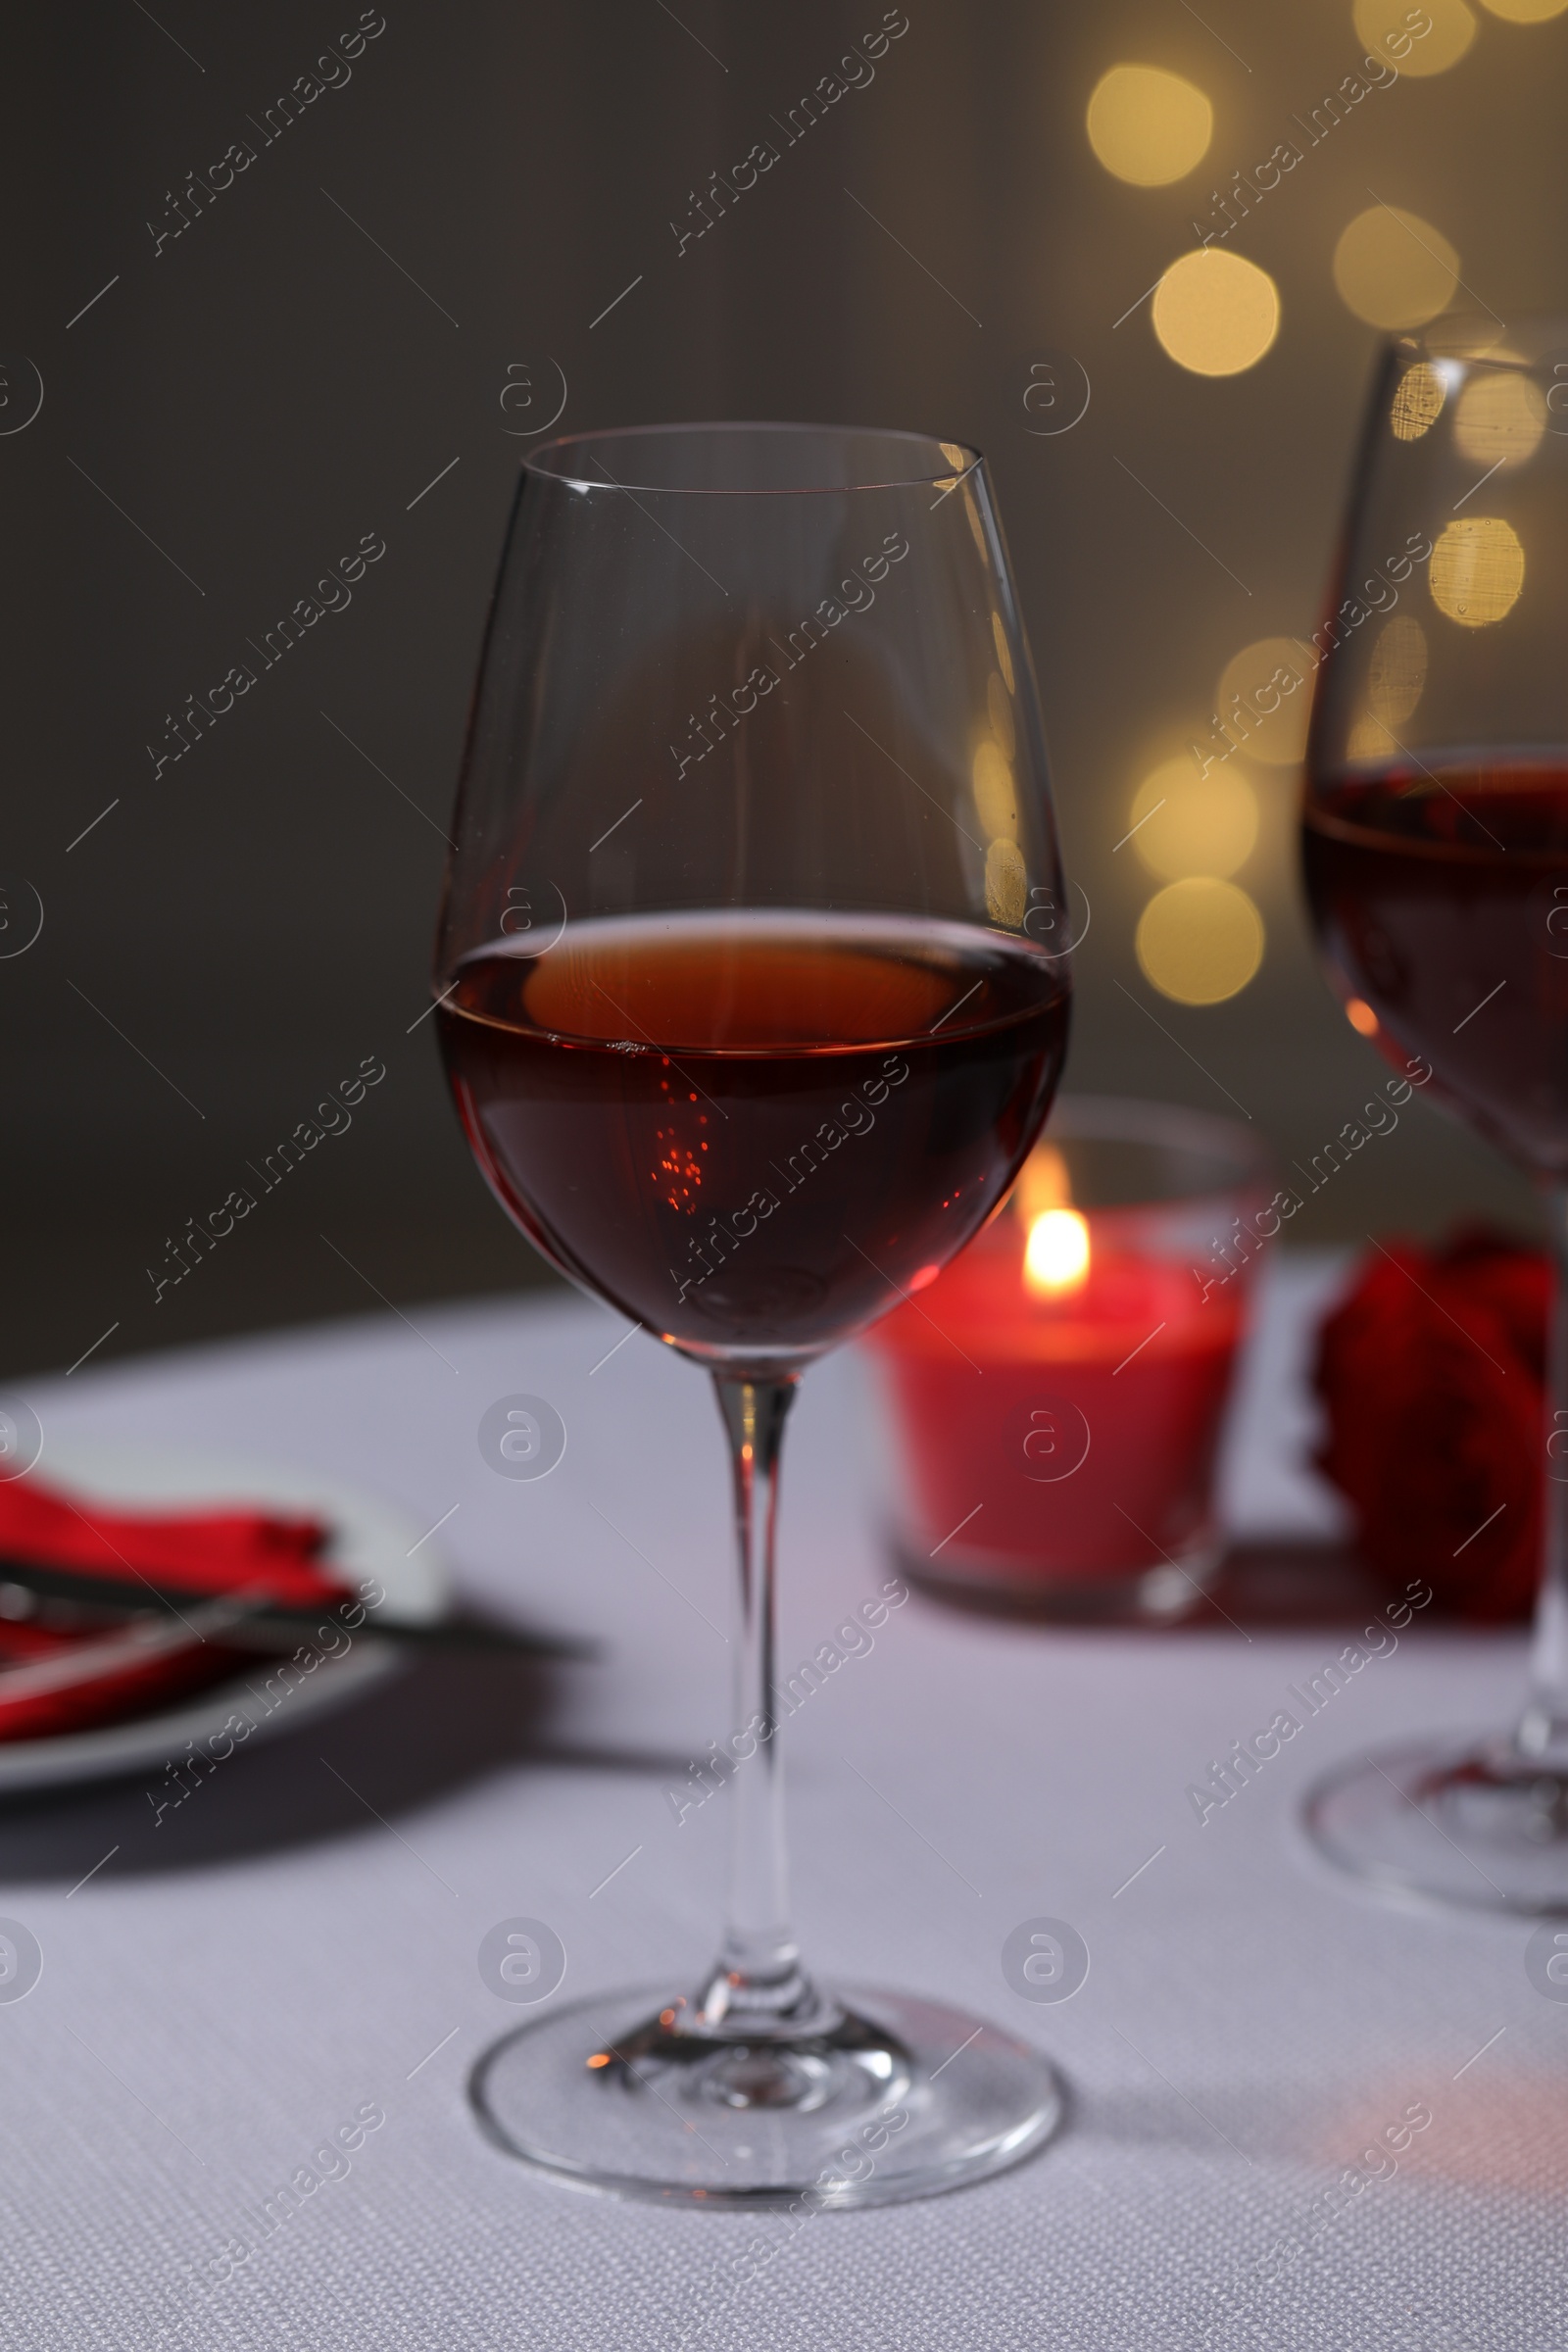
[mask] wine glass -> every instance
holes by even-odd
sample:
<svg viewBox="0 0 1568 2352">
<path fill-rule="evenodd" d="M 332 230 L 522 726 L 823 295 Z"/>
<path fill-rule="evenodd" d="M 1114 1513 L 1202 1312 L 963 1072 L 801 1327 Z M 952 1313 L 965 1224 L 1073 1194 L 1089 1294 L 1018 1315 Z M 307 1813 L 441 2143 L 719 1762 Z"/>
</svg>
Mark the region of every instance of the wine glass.
<svg viewBox="0 0 1568 2352">
<path fill-rule="evenodd" d="M 1309 742 L 1303 830 L 1305 885 L 1331 979 L 1355 1024 L 1403 1072 L 1407 1054 L 1431 1064 L 1431 1091 L 1535 1179 L 1544 1197 L 1557 1277 L 1543 1454 L 1543 1579 L 1527 1698 L 1511 1731 L 1423 1740 L 1337 1771 L 1308 1798 L 1308 1828 L 1333 1860 L 1395 1896 L 1531 1913 L 1568 1912 L 1568 320 L 1446 319 L 1390 344 L 1375 383 L 1332 615 L 1313 643 L 1321 660 Z"/>
<path fill-rule="evenodd" d="M 998 1207 L 1042 1126 L 1064 1057 L 1069 999 L 1066 915 L 1029 661 L 984 465 L 972 450 L 907 433 L 746 423 L 595 432 L 549 443 L 526 460 L 489 619 L 460 791 L 435 960 L 442 1050 L 466 1136 L 501 1205 L 562 1272 L 711 1374 L 732 1463 L 740 1597 L 733 1728 L 723 1743 L 733 1839 L 728 1924 L 718 1958 L 703 1980 L 557 2007 L 481 2057 L 470 2089 L 483 2126 L 504 2148 L 582 2186 L 710 2205 L 882 2203 L 958 2184 L 1012 2164 L 1044 2141 L 1062 2114 L 1060 2085 L 1040 2055 L 966 2014 L 902 1993 L 837 1994 L 808 1975 L 787 1921 L 774 1651 L 773 1545 L 783 1427 L 803 1370 L 932 1278 Z"/>
</svg>

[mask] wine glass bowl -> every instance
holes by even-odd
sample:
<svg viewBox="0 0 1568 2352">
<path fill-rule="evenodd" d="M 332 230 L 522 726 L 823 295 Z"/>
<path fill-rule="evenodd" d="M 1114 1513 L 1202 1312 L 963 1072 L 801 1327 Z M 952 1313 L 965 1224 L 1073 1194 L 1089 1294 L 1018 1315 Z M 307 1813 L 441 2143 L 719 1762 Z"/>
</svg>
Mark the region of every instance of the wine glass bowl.
<svg viewBox="0 0 1568 2352">
<path fill-rule="evenodd" d="M 592 435 L 548 446 L 528 463 L 486 641 L 437 952 L 442 1035 L 460 1109 L 480 1164 L 511 1214 L 565 1272 L 703 1361 L 803 1363 L 883 1312 L 925 1267 L 943 1264 L 998 1204 L 1042 1120 L 1066 1046 L 1065 918 L 1035 699 L 982 467 L 969 452 L 910 435 L 726 425 Z M 855 1197 L 883 1209 L 828 1236 L 838 1186 L 818 1172 L 846 1149 Z M 604 1164 L 600 1081 L 614 1070 L 627 1150 Z M 536 1041 L 569 1037 L 573 1055 Z"/>
<path fill-rule="evenodd" d="M 1308 1825 L 1334 1860 L 1396 1897 L 1539 1912 L 1568 1911 L 1568 1494 L 1546 1452 L 1568 1421 L 1568 667 L 1561 651 L 1568 606 L 1568 320 L 1444 320 L 1388 348 L 1372 396 L 1332 615 L 1314 642 L 1321 663 L 1310 733 L 1302 839 L 1306 890 L 1331 979 L 1360 1030 L 1400 1069 L 1422 1063 L 1434 1096 L 1492 1142 L 1542 1188 L 1557 1272 L 1547 1415 L 1542 1438 L 1544 1560 L 1529 1698 L 1512 1733 L 1420 1744 L 1338 1773 L 1309 1799 Z"/>
<path fill-rule="evenodd" d="M 1060 2120 L 1060 2087 L 1042 2057 L 988 2025 L 903 1993 L 841 1997 L 808 1976 L 787 1923 L 773 1669 L 773 1537 L 782 1430 L 802 1370 L 930 1280 L 998 1207 L 1044 1122 L 1065 1051 L 1069 998 L 1066 914 L 1030 666 L 983 464 L 971 451 L 917 435 L 747 423 L 591 434 L 550 444 L 526 461 L 490 615 L 460 787 L 434 969 L 438 1028 L 455 1102 L 479 1167 L 513 1219 L 570 1279 L 712 1373 L 732 1464 L 741 1606 L 729 1785 L 732 1860 L 729 1929 L 702 1982 L 556 2008 L 484 2055 L 471 2083 L 480 2122 L 501 2146 L 581 2186 L 716 2204 L 888 2201 L 981 2177 L 1036 2148 Z"/>
</svg>

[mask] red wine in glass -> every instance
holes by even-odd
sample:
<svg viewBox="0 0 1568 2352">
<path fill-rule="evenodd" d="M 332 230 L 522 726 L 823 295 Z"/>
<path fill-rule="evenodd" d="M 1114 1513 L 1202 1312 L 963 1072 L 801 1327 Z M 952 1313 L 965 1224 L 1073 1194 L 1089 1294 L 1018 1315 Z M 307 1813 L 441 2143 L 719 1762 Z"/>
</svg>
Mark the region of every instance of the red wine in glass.
<svg viewBox="0 0 1568 2352">
<path fill-rule="evenodd" d="M 1322 778 L 1308 799 L 1302 837 L 1306 887 L 1319 941 L 1351 992 L 1371 1008 L 1391 1046 L 1419 1054 L 1432 1065 L 1437 1091 L 1512 1159 L 1558 1182 L 1568 1175 L 1568 763 L 1490 766 L 1474 755 L 1392 767 L 1375 777 Z"/>
<path fill-rule="evenodd" d="M 542 956 L 508 939 L 464 956 L 438 1016 L 451 1084 L 471 1149 L 504 1205 L 545 1254 L 625 1313 L 706 1360 L 800 1362 L 863 1326 L 952 1255 L 1002 1200 L 1054 1089 L 1065 1048 L 1068 998 L 1058 965 L 1023 942 L 940 921 L 745 912 L 732 915 L 639 917 L 584 923 Z"/>
</svg>

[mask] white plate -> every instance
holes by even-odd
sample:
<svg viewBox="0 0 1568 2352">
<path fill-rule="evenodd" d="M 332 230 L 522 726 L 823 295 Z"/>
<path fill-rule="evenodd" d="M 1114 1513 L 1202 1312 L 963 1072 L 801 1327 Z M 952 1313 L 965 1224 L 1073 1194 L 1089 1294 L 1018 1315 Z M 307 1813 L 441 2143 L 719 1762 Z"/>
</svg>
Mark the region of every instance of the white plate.
<svg viewBox="0 0 1568 2352">
<path fill-rule="evenodd" d="M 353 1586 L 374 1577 L 386 1594 L 382 1614 L 411 1622 L 431 1622 L 447 1611 L 447 1578 L 417 1526 L 397 1507 L 320 1475 L 234 1458 L 63 1439 L 49 1444 L 45 1477 L 98 1501 L 139 1508 L 218 1505 L 265 1507 L 322 1518 L 334 1531 L 322 1557 Z M 0 1742 L 0 1794 L 160 1767 L 223 1739 L 230 1753 L 239 1737 L 224 1729 L 236 1715 L 253 1725 L 243 1743 L 292 1729 L 349 1701 L 406 1662 L 399 1646 L 362 1629 L 351 1636 L 349 1646 L 277 1691 L 280 1661 L 260 1653 L 247 1673 L 159 1712 L 79 1734 Z"/>
</svg>

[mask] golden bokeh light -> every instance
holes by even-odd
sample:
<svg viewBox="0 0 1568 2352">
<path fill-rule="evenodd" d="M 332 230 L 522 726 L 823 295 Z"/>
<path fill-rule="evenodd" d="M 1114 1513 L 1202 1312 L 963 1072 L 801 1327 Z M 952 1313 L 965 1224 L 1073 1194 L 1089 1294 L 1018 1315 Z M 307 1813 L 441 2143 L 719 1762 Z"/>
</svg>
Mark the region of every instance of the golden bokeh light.
<svg viewBox="0 0 1568 2352">
<path fill-rule="evenodd" d="M 1091 1257 L 1091 1236 L 1086 1218 L 1071 1206 L 1047 1209 L 1033 1219 L 1028 1231 L 1024 1259 L 1025 1285 L 1038 1296 L 1057 1296 L 1080 1288 L 1088 1276 Z"/>
<path fill-rule="evenodd" d="M 1403 76 L 1426 77 L 1447 71 L 1465 55 L 1477 32 L 1477 19 L 1464 0 L 1422 0 L 1421 12 L 1429 21 L 1430 30 L 1413 39 L 1408 0 L 1357 0 L 1352 15 L 1357 35 L 1369 52 L 1383 51 Z M 1401 56 L 1388 46 L 1391 39 L 1409 43 Z"/>
<path fill-rule="evenodd" d="M 1002 677 L 1009 695 L 1015 692 L 1015 677 L 1011 654 L 1000 613 L 992 612 L 992 633 Z"/>
<path fill-rule="evenodd" d="M 1398 724 L 1410 718 L 1419 704 L 1427 676 L 1429 655 L 1427 639 L 1418 619 L 1403 613 L 1389 620 L 1378 637 L 1369 666 L 1368 699 L 1372 714 L 1387 724 Z"/>
<path fill-rule="evenodd" d="M 1460 257 L 1451 244 L 1431 224 L 1413 213 L 1379 203 L 1354 217 L 1340 235 L 1333 258 L 1334 282 L 1348 310 L 1367 322 L 1391 330 L 1423 324 L 1447 306 L 1459 277 Z"/>
<path fill-rule="evenodd" d="M 1131 840 L 1146 867 L 1163 879 L 1231 875 L 1248 859 L 1256 844 L 1259 808 L 1251 785 L 1238 770 L 1217 764 L 1201 776 L 1190 755 L 1163 761 L 1141 783 L 1130 811 Z"/>
<path fill-rule="evenodd" d="M 1446 389 L 1442 373 L 1427 361 L 1419 361 L 1406 369 L 1396 389 L 1390 412 L 1391 427 L 1396 439 L 1410 441 L 1421 437 L 1437 419 L 1445 404 Z"/>
<path fill-rule="evenodd" d="M 1568 5 L 1568 0 L 1483 0 L 1483 4 L 1494 16 L 1511 23 L 1526 24 L 1546 22 L 1561 14 Z"/>
<path fill-rule="evenodd" d="M 1070 1178 L 1063 1152 L 1054 1144 L 1044 1142 L 1037 1145 L 1024 1163 L 1011 1198 L 1013 1207 L 1028 1226 L 1047 1210 L 1071 1206 L 1072 1200 Z"/>
<path fill-rule="evenodd" d="M 1280 318 L 1279 293 L 1269 274 L 1242 257 L 1211 246 L 1185 253 L 1165 271 L 1154 294 L 1152 314 L 1154 333 L 1169 357 L 1188 370 L 1207 376 L 1233 375 L 1251 367 L 1267 353 L 1278 333 Z"/>
<path fill-rule="evenodd" d="M 1016 746 L 1016 728 L 1009 695 L 1000 672 L 993 672 L 988 680 L 987 707 L 993 733 L 1004 757 L 1009 760 L 1014 757 Z"/>
<path fill-rule="evenodd" d="M 1205 154 L 1212 134 L 1213 113 L 1209 100 L 1194 83 L 1159 68 L 1124 64 L 1110 69 L 1096 85 L 1087 110 L 1088 137 L 1099 162 L 1115 176 L 1137 186 L 1162 186 L 1189 173 Z"/>
<path fill-rule="evenodd" d="M 1501 620 L 1512 609 L 1521 594 L 1525 573 L 1525 552 L 1515 530 L 1502 518 L 1479 516 L 1449 521 L 1435 545 L 1428 572 L 1432 598 L 1442 612 L 1463 626 L 1477 628 Z"/>
<path fill-rule="evenodd" d="M 989 737 L 982 740 L 973 757 L 971 776 L 976 809 L 983 832 L 990 837 L 1016 840 L 1018 829 L 1017 794 L 1011 767 L 995 740 Z"/>
<path fill-rule="evenodd" d="M 1488 469 L 1520 466 L 1534 456 L 1548 423 L 1545 397 L 1532 376 L 1484 368 L 1472 376 L 1460 394 L 1453 420 L 1454 439 L 1463 456 Z"/>
<path fill-rule="evenodd" d="M 1389 759 L 1398 747 L 1396 730 L 1412 716 L 1424 692 L 1429 661 L 1428 641 L 1420 623 L 1412 615 L 1398 614 L 1386 623 L 1375 644 L 1369 667 L 1366 706 L 1351 728 L 1348 748 L 1349 758 L 1357 761 Z"/>
<path fill-rule="evenodd" d="M 986 855 L 985 885 L 988 915 L 993 922 L 1011 930 L 1021 930 L 1027 903 L 1027 872 L 1021 853 L 1013 840 L 1003 837 L 991 841 Z"/>
<path fill-rule="evenodd" d="M 1140 966 L 1153 987 L 1175 1002 L 1197 1005 L 1214 1004 L 1235 995 L 1250 981 L 1261 963 L 1266 939 L 1261 916 L 1248 894 L 1232 882 L 1210 877 L 1193 877 L 1168 883 L 1146 906 L 1135 933 L 1135 948 Z"/>
<path fill-rule="evenodd" d="M 1363 1000 L 1352 997 L 1346 1002 L 1345 1008 L 1349 1024 L 1361 1035 L 1369 1038 L 1377 1035 L 1380 1025 L 1378 1017 L 1372 1007 Z"/>
<path fill-rule="evenodd" d="M 1313 662 L 1310 649 L 1293 637 L 1268 637 L 1246 647 L 1228 662 L 1217 683 L 1215 708 L 1218 718 L 1248 758 L 1270 765 L 1295 765 L 1303 754 L 1310 709 Z"/>
</svg>

